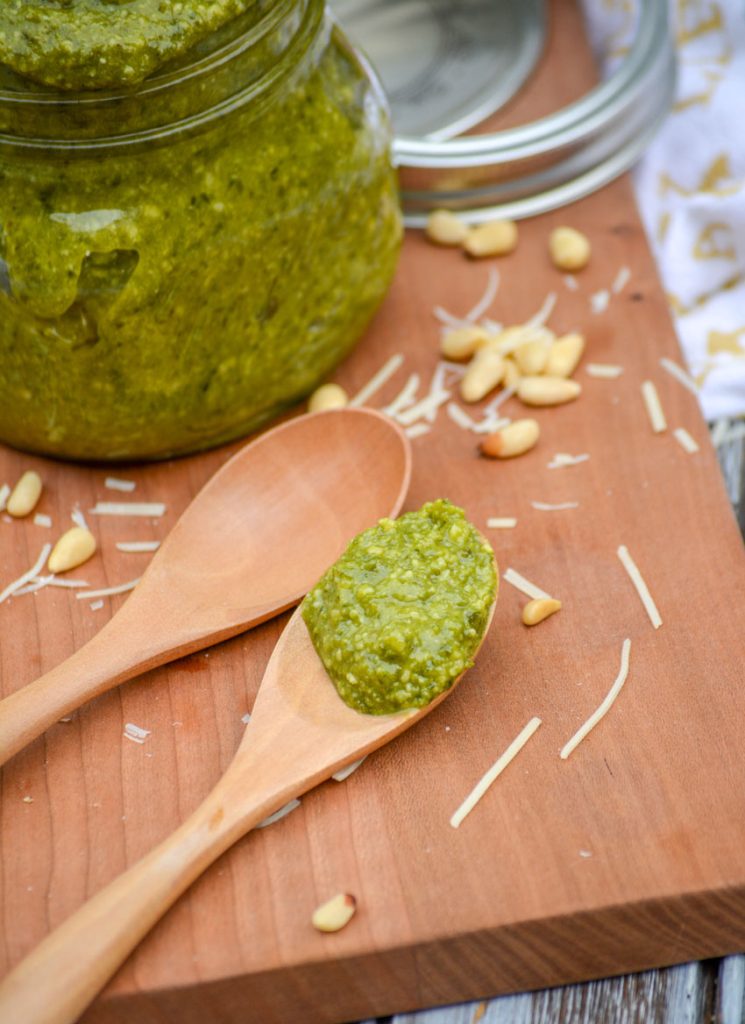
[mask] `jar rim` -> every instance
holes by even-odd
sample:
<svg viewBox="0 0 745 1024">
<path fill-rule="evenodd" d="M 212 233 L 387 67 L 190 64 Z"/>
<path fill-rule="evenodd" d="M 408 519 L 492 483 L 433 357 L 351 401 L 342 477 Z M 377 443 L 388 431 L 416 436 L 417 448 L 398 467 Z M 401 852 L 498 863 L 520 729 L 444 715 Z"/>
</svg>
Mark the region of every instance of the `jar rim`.
<svg viewBox="0 0 745 1024">
<path fill-rule="evenodd" d="M 676 76 L 676 62 L 668 25 L 667 0 L 646 0 L 640 5 L 639 22 L 629 53 L 612 74 L 579 99 L 548 116 L 502 131 L 445 140 L 397 136 L 394 142 L 394 157 L 401 170 L 422 169 L 433 179 L 430 188 L 407 189 L 405 180 L 402 198 L 408 225 L 423 226 L 429 211 L 443 205 L 460 210 L 473 223 L 497 216 L 517 218 L 536 215 L 573 201 L 593 191 L 624 172 L 638 159 L 672 106 Z M 472 168 L 498 169 L 514 164 L 515 176 L 506 179 L 502 173 L 494 183 L 450 189 L 440 187 L 446 175 Z M 537 173 L 530 162 L 537 158 L 546 162 Z"/>
</svg>

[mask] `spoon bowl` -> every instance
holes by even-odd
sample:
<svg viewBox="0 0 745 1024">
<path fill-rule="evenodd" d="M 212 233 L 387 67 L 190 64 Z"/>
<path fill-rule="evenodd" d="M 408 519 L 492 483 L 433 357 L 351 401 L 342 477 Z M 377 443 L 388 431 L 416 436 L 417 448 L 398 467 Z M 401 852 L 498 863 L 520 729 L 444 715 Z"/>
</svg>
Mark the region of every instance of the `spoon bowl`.
<svg viewBox="0 0 745 1024">
<path fill-rule="evenodd" d="M 365 715 L 349 707 L 339 697 L 316 652 L 299 608 L 290 620 L 269 661 L 244 737 L 231 764 L 205 801 L 177 831 L 73 914 L 0 983 L 0 1019 L 28 1024 L 72 1024 L 142 938 L 197 877 L 225 850 L 281 806 L 330 777 L 338 768 L 377 749 L 419 721 L 452 692 L 461 677 L 426 707 L 384 715 Z M 486 631 L 494 613 L 493 604 Z"/>
<path fill-rule="evenodd" d="M 147 670 L 245 631 L 296 604 L 357 533 L 400 510 L 411 478 L 410 441 L 390 418 L 368 409 L 342 409 L 301 416 L 282 424 L 243 448 L 218 471 L 192 501 L 152 559 L 136 588 L 112 619 L 88 643 L 59 666 L 0 702 L 0 765 L 62 717 L 90 699 Z"/>
</svg>

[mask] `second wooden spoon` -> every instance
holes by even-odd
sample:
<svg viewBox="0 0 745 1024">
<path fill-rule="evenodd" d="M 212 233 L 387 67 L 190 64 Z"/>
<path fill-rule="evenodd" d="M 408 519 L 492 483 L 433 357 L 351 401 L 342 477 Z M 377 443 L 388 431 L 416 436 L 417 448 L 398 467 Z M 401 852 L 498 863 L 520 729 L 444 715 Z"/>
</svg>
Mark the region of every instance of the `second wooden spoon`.
<svg viewBox="0 0 745 1024">
<path fill-rule="evenodd" d="M 298 417 L 270 431 L 238 452 L 206 484 L 176 523 L 127 601 L 100 632 L 62 664 L 0 702 L 0 765 L 65 715 L 88 700 L 141 673 L 249 629 L 297 603 L 354 536 L 383 517 L 397 515 L 408 489 L 411 467 L 410 442 L 391 419 L 368 409 L 344 409 Z"/>
</svg>

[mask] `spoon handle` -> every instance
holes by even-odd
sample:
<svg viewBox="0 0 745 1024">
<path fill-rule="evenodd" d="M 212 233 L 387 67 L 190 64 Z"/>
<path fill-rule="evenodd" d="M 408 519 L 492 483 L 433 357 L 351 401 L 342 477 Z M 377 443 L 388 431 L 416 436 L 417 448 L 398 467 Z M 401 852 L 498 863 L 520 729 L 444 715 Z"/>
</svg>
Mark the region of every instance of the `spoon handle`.
<svg viewBox="0 0 745 1024">
<path fill-rule="evenodd" d="M 251 785 L 251 775 L 232 765 L 207 798 L 174 833 L 86 903 L 48 936 L 0 984 L 0 1020 L 28 1024 L 72 1024 L 151 928 L 190 885 L 230 845 L 288 800 L 286 784 L 280 790 L 268 784 Z M 241 801 L 234 798 L 236 786 L 244 793 Z M 246 799 L 247 788 L 255 789 Z"/>
<path fill-rule="evenodd" d="M 141 612 L 136 590 L 121 608 L 95 636 L 66 660 L 36 680 L 0 701 L 0 766 L 61 718 L 91 699 L 140 673 L 204 646 L 198 638 L 190 643 L 184 633 L 184 624 L 165 620 L 153 627 L 153 613 Z"/>
</svg>

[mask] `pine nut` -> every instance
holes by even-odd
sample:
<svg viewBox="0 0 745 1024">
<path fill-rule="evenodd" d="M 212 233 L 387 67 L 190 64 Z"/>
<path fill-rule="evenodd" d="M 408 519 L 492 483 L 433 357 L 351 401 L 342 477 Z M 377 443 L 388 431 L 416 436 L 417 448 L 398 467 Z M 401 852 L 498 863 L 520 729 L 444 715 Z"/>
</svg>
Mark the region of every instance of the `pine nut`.
<svg viewBox="0 0 745 1024">
<path fill-rule="evenodd" d="M 24 517 L 30 514 L 36 506 L 41 495 L 42 487 L 42 482 L 40 477 L 34 470 L 25 471 L 16 484 L 6 504 L 6 511 L 13 517 Z"/>
<path fill-rule="evenodd" d="M 522 614 L 522 621 L 527 626 L 532 626 L 537 624 L 556 612 L 561 609 L 562 605 L 561 601 L 551 598 L 541 598 L 531 600 L 523 607 Z"/>
<path fill-rule="evenodd" d="M 450 330 L 445 333 L 441 342 L 441 353 L 445 358 L 456 361 L 468 360 L 489 340 L 490 336 L 486 330 L 477 326 L 471 326 Z"/>
<path fill-rule="evenodd" d="M 537 375 L 543 372 L 549 353 L 549 341 L 542 339 L 527 340 L 517 347 L 514 353 L 515 360 L 522 375 Z"/>
<path fill-rule="evenodd" d="M 425 229 L 428 239 L 436 244 L 444 246 L 457 246 L 462 244 L 468 235 L 469 230 L 468 225 L 452 212 L 445 210 L 436 210 L 429 215 Z"/>
<path fill-rule="evenodd" d="M 51 573 L 61 573 L 81 565 L 93 555 L 96 549 L 96 542 L 94 536 L 89 530 L 77 526 L 70 529 L 58 539 L 48 559 L 47 565 Z"/>
<path fill-rule="evenodd" d="M 576 398 L 581 392 L 581 386 L 576 381 L 559 378 L 543 376 L 522 377 L 518 385 L 516 393 L 519 399 L 529 406 L 551 406 L 566 403 Z"/>
<path fill-rule="evenodd" d="M 482 224 L 469 230 L 464 242 L 463 247 L 467 254 L 476 258 L 504 255 L 511 253 L 516 247 L 518 242 L 518 230 L 516 224 L 509 220 L 494 220 Z"/>
<path fill-rule="evenodd" d="M 461 381 L 460 388 L 464 401 L 471 403 L 478 402 L 500 383 L 504 375 L 504 359 L 494 347 L 487 346 L 480 349 L 476 354 L 469 365 Z"/>
<path fill-rule="evenodd" d="M 523 454 L 533 448 L 539 439 L 540 433 L 539 425 L 535 419 L 525 418 L 514 422 L 485 438 L 481 445 L 481 452 L 485 455 L 492 458 L 509 458 Z"/>
<path fill-rule="evenodd" d="M 503 382 L 506 388 L 515 390 L 521 377 L 520 371 L 514 360 L 507 356 L 504 361 L 505 368 Z"/>
<path fill-rule="evenodd" d="M 548 351 L 548 357 L 543 371 L 547 376 L 567 378 L 574 372 L 580 360 L 585 348 L 585 340 L 583 335 L 577 332 L 573 332 L 557 339 Z"/>
<path fill-rule="evenodd" d="M 348 397 L 346 392 L 340 385 L 333 383 L 329 383 L 323 385 L 316 389 L 310 397 L 308 404 L 308 412 L 317 412 L 331 409 L 344 408 L 348 403 Z"/>
<path fill-rule="evenodd" d="M 591 253 L 590 243 L 586 236 L 577 230 L 569 227 L 558 227 L 551 232 L 549 239 L 549 251 L 552 262 L 560 270 L 567 272 L 573 272 L 583 269 L 589 261 Z"/>
<path fill-rule="evenodd" d="M 312 915 L 312 925 L 321 932 L 335 932 L 341 929 L 350 921 L 356 910 L 356 899 L 352 894 L 339 893 L 331 899 L 317 908 Z"/>
</svg>

